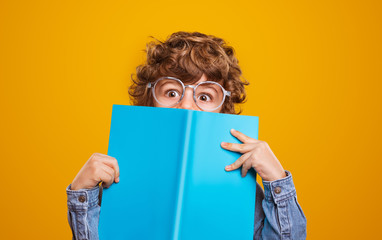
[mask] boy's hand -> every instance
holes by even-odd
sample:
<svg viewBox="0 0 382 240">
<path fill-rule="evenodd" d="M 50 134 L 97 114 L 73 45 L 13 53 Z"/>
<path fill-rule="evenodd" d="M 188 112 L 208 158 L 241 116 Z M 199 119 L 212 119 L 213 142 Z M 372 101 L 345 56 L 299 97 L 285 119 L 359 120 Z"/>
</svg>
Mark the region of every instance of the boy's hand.
<svg viewBox="0 0 382 240">
<path fill-rule="evenodd" d="M 74 179 L 71 185 L 71 190 L 88 189 L 94 188 L 99 182 L 102 182 L 103 187 L 107 188 L 114 182 L 119 182 L 119 168 L 118 163 L 116 159 L 107 155 L 99 153 L 94 153 L 84 165 L 78 173 Z"/>
<path fill-rule="evenodd" d="M 231 134 L 241 141 L 244 144 L 228 143 L 222 142 L 221 145 L 223 148 L 231 151 L 238 152 L 242 153 L 243 155 L 230 165 L 226 166 L 225 171 L 231 171 L 242 167 L 241 172 L 243 177 L 247 175 L 248 170 L 253 167 L 263 180 L 268 181 L 272 181 L 280 179 L 286 177 L 286 174 L 282 166 L 266 142 L 258 140 L 251 138 L 236 130 L 231 129 Z"/>
</svg>

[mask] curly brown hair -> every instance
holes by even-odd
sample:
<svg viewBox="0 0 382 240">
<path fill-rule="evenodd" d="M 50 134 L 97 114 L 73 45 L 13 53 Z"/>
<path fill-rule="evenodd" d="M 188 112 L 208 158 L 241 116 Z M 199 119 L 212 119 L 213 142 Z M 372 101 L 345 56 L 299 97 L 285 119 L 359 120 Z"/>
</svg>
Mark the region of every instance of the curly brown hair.
<svg viewBox="0 0 382 240">
<path fill-rule="evenodd" d="M 211 35 L 207 35 L 197 32 L 186 32 L 180 31 L 172 34 L 167 40 L 163 42 L 156 39 L 150 42 L 146 46 L 147 59 L 145 63 L 136 67 L 136 75 L 132 74 L 132 79 L 133 83 L 128 90 L 132 104 L 142 106 L 153 106 L 154 102 L 152 94 L 149 88 L 147 88 L 147 83 L 152 82 L 160 77 L 169 76 L 181 79 L 184 83 L 189 84 L 196 82 L 205 74 L 209 81 L 215 81 L 221 83 L 226 90 L 231 92 L 231 96 L 226 98 L 222 106 L 221 113 L 240 114 L 242 109 L 235 109 L 236 104 L 244 103 L 246 99 L 246 92 L 244 86 L 250 84 L 243 77 L 233 48 L 227 45 L 223 39 Z"/>
</svg>

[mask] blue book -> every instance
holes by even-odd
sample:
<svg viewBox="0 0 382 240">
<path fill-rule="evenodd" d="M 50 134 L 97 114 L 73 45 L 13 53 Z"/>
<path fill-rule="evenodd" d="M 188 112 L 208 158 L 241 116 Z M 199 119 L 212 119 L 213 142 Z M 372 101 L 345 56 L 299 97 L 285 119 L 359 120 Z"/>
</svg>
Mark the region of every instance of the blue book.
<svg viewBox="0 0 382 240">
<path fill-rule="evenodd" d="M 224 240 L 241 239 L 253 239 L 255 206 L 256 173 L 251 169 L 245 178 L 241 177 L 241 169 L 230 172 L 225 172 L 225 166 L 237 160 L 242 154 L 225 150 L 220 146 L 221 142 L 241 143 L 229 133 L 231 128 L 236 129 L 253 138 L 258 139 L 258 117 L 216 113 L 179 109 L 117 105 L 113 105 L 108 155 L 117 158 L 120 168 L 120 182 L 104 190 L 99 225 L 99 235 L 101 240 L 207 240 L 215 239 Z"/>
</svg>

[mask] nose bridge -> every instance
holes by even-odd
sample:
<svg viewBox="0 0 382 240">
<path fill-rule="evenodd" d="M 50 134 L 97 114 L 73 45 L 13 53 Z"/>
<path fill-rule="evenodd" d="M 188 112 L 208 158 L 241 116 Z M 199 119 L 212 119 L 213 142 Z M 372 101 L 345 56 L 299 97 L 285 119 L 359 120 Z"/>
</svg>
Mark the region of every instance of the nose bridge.
<svg viewBox="0 0 382 240">
<path fill-rule="evenodd" d="M 185 85 L 185 89 L 187 90 L 187 88 L 191 88 L 193 91 L 196 86 L 197 85 Z"/>
<path fill-rule="evenodd" d="M 186 109 L 198 109 L 198 108 L 194 100 L 193 96 L 194 86 L 190 85 L 186 85 L 185 88 L 184 94 L 183 98 L 180 103 L 180 107 Z"/>
</svg>

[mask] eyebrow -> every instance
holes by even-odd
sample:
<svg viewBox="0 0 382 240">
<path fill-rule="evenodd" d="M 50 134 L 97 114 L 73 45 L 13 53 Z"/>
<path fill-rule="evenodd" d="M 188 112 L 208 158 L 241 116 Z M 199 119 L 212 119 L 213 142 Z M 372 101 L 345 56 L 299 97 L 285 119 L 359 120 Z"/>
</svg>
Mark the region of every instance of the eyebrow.
<svg viewBox="0 0 382 240">
<path fill-rule="evenodd" d="M 166 86 L 164 87 L 170 86 L 168 87 L 179 86 L 175 83 L 170 82 L 166 82 L 163 84 L 161 84 L 161 87 L 163 87 Z"/>
<path fill-rule="evenodd" d="M 219 94 L 217 90 L 213 87 L 208 88 L 210 89 L 211 88 L 218 94 Z"/>
</svg>

